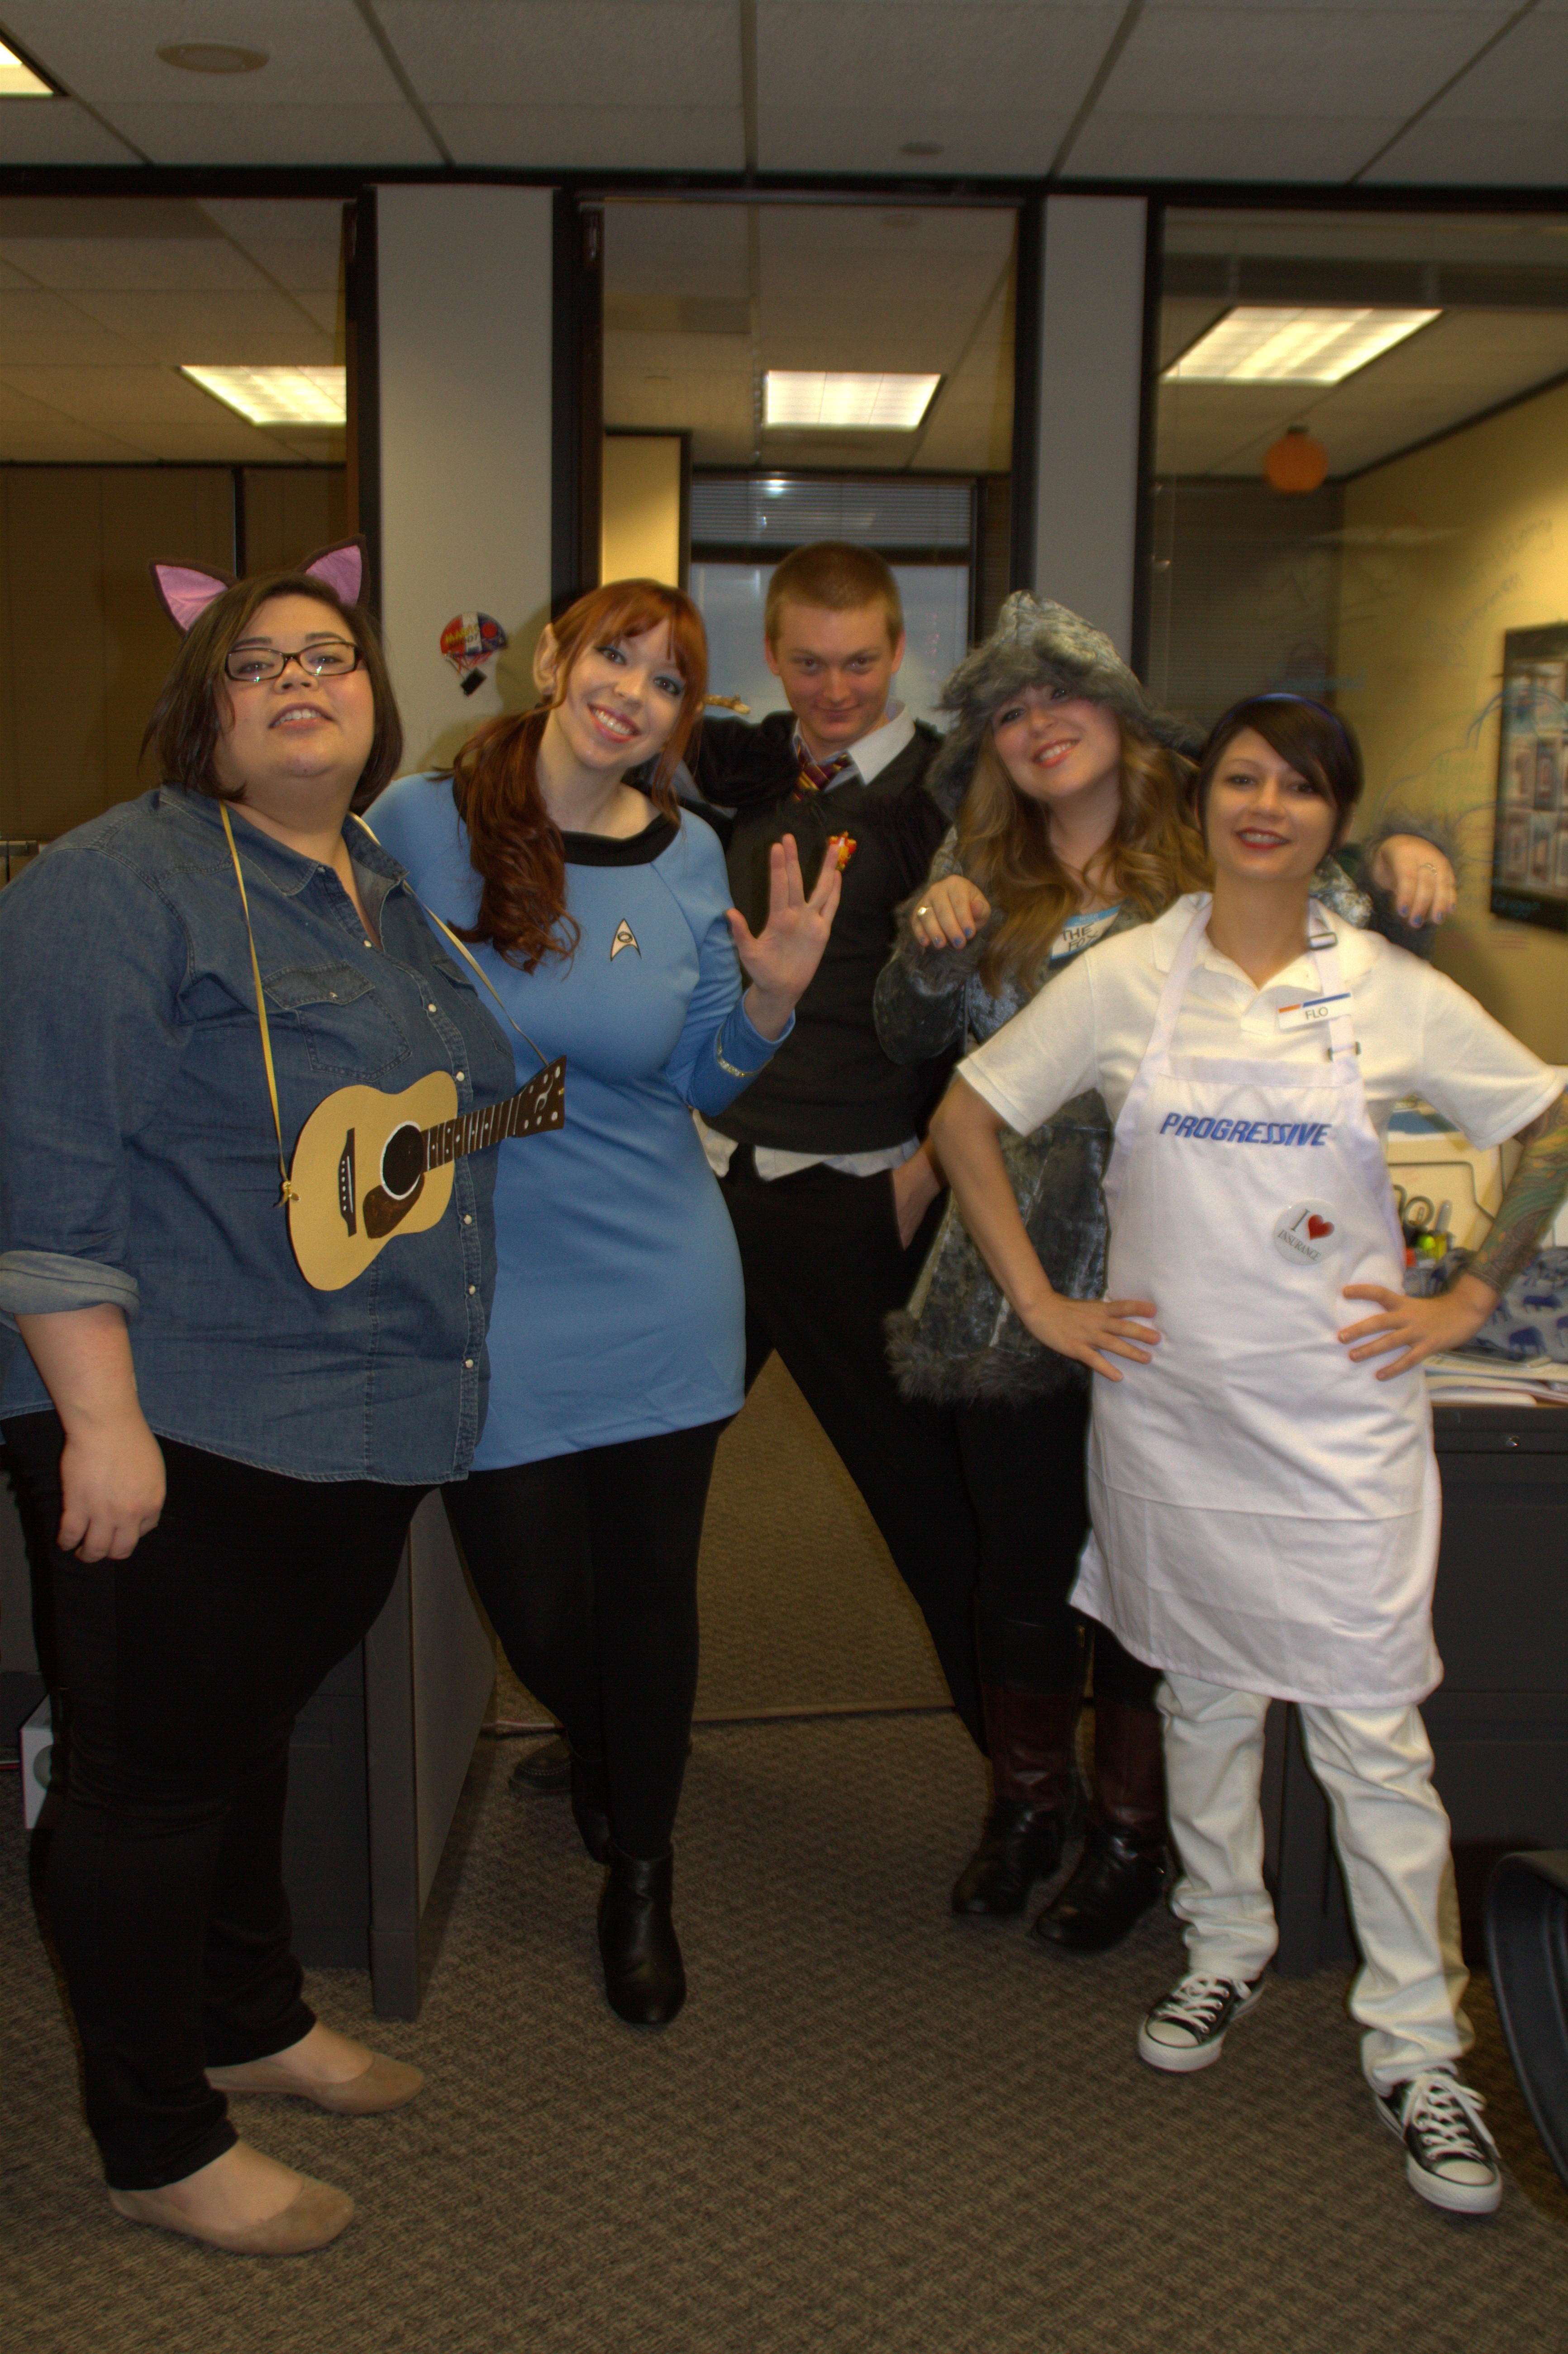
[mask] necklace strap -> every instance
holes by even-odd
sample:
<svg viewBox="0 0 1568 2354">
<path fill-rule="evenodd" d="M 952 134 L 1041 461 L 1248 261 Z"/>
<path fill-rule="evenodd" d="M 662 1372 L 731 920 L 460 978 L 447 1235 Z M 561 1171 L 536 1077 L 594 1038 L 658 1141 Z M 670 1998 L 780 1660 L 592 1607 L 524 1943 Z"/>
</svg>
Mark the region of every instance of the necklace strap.
<svg viewBox="0 0 1568 2354">
<path fill-rule="evenodd" d="M 291 1183 L 281 1135 L 280 1106 L 269 1025 L 244 878 L 227 804 L 219 802 L 219 811 L 238 883 L 246 926 L 268 1088 L 276 1135 L 281 1182 L 280 1207 L 299 1197 Z"/>
</svg>

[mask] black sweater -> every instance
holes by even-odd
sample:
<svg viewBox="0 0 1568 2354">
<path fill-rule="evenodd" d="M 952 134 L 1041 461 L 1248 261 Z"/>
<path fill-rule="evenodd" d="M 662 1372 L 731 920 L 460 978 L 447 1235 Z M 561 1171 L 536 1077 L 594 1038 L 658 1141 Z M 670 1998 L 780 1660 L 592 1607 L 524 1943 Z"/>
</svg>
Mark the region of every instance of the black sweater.
<svg viewBox="0 0 1568 2354">
<path fill-rule="evenodd" d="M 840 907 L 817 974 L 797 1005 L 795 1029 L 757 1079 L 713 1125 L 736 1140 L 828 1157 L 897 1145 L 922 1128 L 951 1067 L 952 1053 L 908 1067 L 893 1065 L 877 1042 L 874 1009 L 875 981 L 894 946 L 895 907 L 923 882 L 948 822 L 923 785 L 938 737 L 918 722 L 913 741 L 868 785 L 856 781 L 820 793 L 798 794 L 793 716 L 783 711 L 755 724 L 708 718 L 692 767 L 704 799 L 734 814 L 726 849 L 731 891 L 755 932 L 767 917 L 769 847 L 789 832 L 797 839 L 807 889 L 814 885 L 830 835 L 848 834 L 856 845 L 845 869 Z"/>
</svg>

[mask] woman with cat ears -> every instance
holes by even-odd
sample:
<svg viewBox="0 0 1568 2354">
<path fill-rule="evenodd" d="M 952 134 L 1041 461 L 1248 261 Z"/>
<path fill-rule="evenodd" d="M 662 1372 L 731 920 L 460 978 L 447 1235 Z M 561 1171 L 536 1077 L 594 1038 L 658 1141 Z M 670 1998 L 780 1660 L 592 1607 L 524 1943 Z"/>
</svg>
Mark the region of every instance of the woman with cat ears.
<svg viewBox="0 0 1568 2354">
<path fill-rule="evenodd" d="M 401 726 L 362 590 L 362 548 L 349 542 L 299 567 L 236 582 L 193 567 L 154 566 L 157 588 L 184 638 L 145 735 L 159 783 L 61 837 L 0 894 L 0 988 L 7 1011 L 5 1085 L 0 1105 L 0 1424 L 52 1616 L 59 1681 L 69 1698 L 69 1777 L 49 1857 L 49 1911 L 82 2048 L 86 2109 L 119 2213 L 238 2253 L 294 2253 L 325 2244 L 351 2220 L 353 2200 L 241 2141 L 227 2115 L 228 2093 L 292 2095 L 340 2115 L 395 2109 L 418 2094 L 421 2075 L 326 2027 L 302 2001 L 281 1862 L 290 1733 L 297 1710 L 376 1619 L 392 1584 L 412 1513 L 425 1490 L 466 1473 L 484 1419 L 495 1152 L 458 1159 L 445 1210 L 418 1232 L 393 1230 L 371 1279 L 314 1289 L 290 1248 L 296 1140 L 323 1097 L 357 1081 L 360 1098 L 438 1075 L 463 1114 L 510 1095 L 514 1061 L 467 972 L 431 933 L 400 868 L 351 817 L 397 770 Z"/>
<path fill-rule="evenodd" d="M 1086 1680 L 1092 1673 L 1094 1733 L 1086 1840 L 1075 1868 L 1034 1922 L 1035 1935 L 1061 1949 L 1097 1952 L 1118 1942 L 1162 1892 L 1166 1866 L 1165 1808 L 1155 1673 L 1066 1601 L 1088 1520 L 1082 1469 L 1089 1394 L 1083 1366 L 1037 1338 L 1011 1310 L 953 1204 L 906 1314 L 890 1320 L 894 1367 L 906 1392 L 954 1406 L 969 1490 L 982 1532 L 976 1619 L 994 1797 L 979 1847 L 952 1891 L 954 1911 L 979 1920 L 1018 1914 L 1034 1884 L 1057 1871 L 1075 1815 L 1075 1726 Z M 992 636 L 957 669 L 943 695 L 952 719 L 928 784 L 955 819 L 923 888 L 902 912 L 897 947 L 876 988 L 878 1036 L 894 1061 L 917 1062 L 990 1037 L 1037 996 L 1047 1007 L 1076 956 L 1092 943 L 1148 924 L 1207 877 L 1206 854 L 1187 807 L 1192 731 L 1154 704 L 1105 635 L 1064 607 L 1019 591 L 1006 600 Z M 1101 1182 L 1111 1142 L 1103 1097 L 1089 1087 L 1029 1136 L 1004 1136 L 1001 1150 L 1030 1235 L 1059 1291 L 1080 1298 L 1100 1287 L 1107 1243 Z M 1374 903 L 1330 859 L 1319 878 L 1320 894 L 1354 926 L 1440 923 L 1453 903 L 1453 869 L 1440 846 L 1396 831 L 1369 843 L 1361 857 Z"/>
</svg>

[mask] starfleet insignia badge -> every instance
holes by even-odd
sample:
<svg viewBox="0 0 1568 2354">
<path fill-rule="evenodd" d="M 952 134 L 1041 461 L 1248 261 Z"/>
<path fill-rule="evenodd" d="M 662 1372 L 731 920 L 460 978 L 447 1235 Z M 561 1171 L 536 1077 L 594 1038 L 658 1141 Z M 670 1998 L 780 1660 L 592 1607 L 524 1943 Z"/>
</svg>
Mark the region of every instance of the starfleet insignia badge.
<svg viewBox="0 0 1568 2354">
<path fill-rule="evenodd" d="M 619 923 L 614 935 L 610 953 L 611 961 L 626 949 L 635 949 L 641 957 L 640 946 L 628 920 L 623 917 Z"/>
<path fill-rule="evenodd" d="M 1296 1203 L 1284 1212 L 1275 1226 L 1273 1238 L 1279 1256 L 1293 1263 L 1309 1265 L 1319 1263 L 1339 1246 L 1335 1239 L 1338 1213 L 1333 1206 L 1319 1200 Z"/>
</svg>

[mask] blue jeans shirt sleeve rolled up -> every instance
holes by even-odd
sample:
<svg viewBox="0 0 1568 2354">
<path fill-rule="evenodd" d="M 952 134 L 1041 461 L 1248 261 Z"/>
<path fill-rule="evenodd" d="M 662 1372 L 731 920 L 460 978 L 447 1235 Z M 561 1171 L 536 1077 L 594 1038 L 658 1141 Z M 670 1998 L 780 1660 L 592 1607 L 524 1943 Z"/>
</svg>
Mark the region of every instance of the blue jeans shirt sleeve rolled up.
<svg viewBox="0 0 1568 2354">
<path fill-rule="evenodd" d="M 394 1237 L 365 1273 L 336 1293 L 307 1287 L 290 1249 L 243 914 L 217 804 L 165 786 L 66 835 L 0 894 L 0 991 L 7 1032 L 0 1075 L 0 1313 L 10 1329 L 0 1416 L 22 1415 L 49 1403 L 13 1320 L 107 1301 L 126 1310 L 143 1409 L 158 1434 L 302 1478 L 435 1481 L 465 1472 L 482 1423 L 487 1372 L 483 1333 L 495 1277 L 491 1220 L 495 1150 L 458 1161 L 450 1207 L 427 1234 Z M 512 1054 L 467 977 L 429 928 L 397 863 L 354 829 L 355 876 L 382 942 L 371 942 L 337 876 L 239 820 L 236 824 L 270 1018 L 286 1158 L 314 1107 L 337 1088 L 361 1083 L 395 1095 L 436 1068 L 452 1074 L 461 1114 L 512 1092 Z"/>
</svg>

